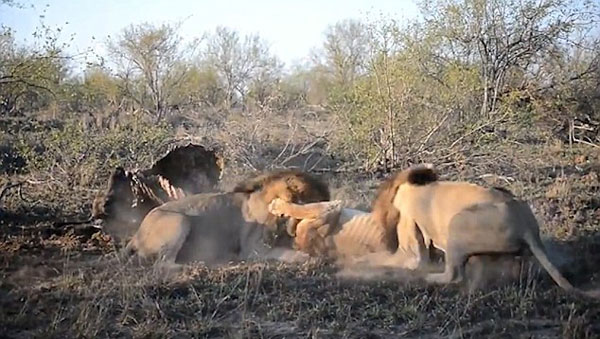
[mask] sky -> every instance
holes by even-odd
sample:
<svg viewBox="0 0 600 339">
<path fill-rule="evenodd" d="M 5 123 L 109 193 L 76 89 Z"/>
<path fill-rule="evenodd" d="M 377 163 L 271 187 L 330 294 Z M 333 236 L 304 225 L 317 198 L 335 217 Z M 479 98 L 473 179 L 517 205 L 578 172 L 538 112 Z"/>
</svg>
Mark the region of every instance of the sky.
<svg viewBox="0 0 600 339">
<path fill-rule="evenodd" d="M 195 0 L 38 0 L 16 0 L 27 5 L 22 9 L 0 6 L 0 24 L 13 28 L 19 41 L 32 41 L 31 35 L 40 22 L 40 15 L 44 15 L 44 22 L 51 27 L 63 27 L 62 36 L 65 40 L 75 33 L 70 52 L 82 51 L 90 47 L 101 53 L 107 36 L 116 36 L 121 29 L 131 24 L 149 22 L 158 24 L 166 22 L 184 21 L 180 31 L 183 37 L 189 39 L 202 36 L 204 32 L 213 30 L 220 25 L 232 28 L 243 34 L 257 33 L 269 43 L 272 52 L 288 65 L 301 61 L 308 56 L 311 49 L 322 44 L 325 29 L 330 25 L 347 18 L 376 18 L 382 15 L 400 20 L 416 17 L 418 10 L 413 0 L 303 0 Z"/>
</svg>

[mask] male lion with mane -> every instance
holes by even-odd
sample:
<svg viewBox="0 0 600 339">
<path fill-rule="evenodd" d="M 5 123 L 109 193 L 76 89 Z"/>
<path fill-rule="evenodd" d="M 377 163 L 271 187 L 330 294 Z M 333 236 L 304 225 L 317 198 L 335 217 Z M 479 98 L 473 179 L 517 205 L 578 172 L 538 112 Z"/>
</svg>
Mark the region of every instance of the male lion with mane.
<svg viewBox="0 0 600 339">
<path fill-rule="evenodd" d="M 426 248 L 431 244 L 445 253 L 445 269 L 443 273 L 430 273 L 426 275 L 425 280 L 432 283 L 455 283 L 463 280 L 465 273 L 465 265 L 469 257 L 481 255 L 512 255 L 519 254 L 528 249 L 557 284 L 566 291 L 587 296 L 598 297 L 598 291 L 583 291 L 572 286 L 549 259 L 539 234 L 539 225 L 529 206 L 523 201 L 517 199 L 507 190 L 495 188 L 487 188 L 467 182 L 439 181 L 432 164 L 411 167 L 398 173 L 390 179 L 394 184 L 388 185 L 389 191 L 395 191 L 392 205 L 399 211 L 400 218 L 397 227 L 399 246 L 404 252 L 412 254 L 414 260 L 407 261 L 407 268 L 414 268 L 421 263 L 430 260 Z"/>
<path fill-rule="evenodd" d="M 209 265 L 248 259 L 276 259 L 286 261 L 294 261 L 306 258 L 301 253 L 282 246 L 271 248 L 264 243 L 265 229 L 276 232 L 279 218 L 269 212 L 267 206 L 275 197 L 285 201 L 304 203 L 329 200 L 328 186 L 306 173 L 293 170 L 280 170 L 253 178 L 240 183 L 230 192 L 197 194 L 163 204 L 150 211 L 143 220 L 138 230 L 125 248 L 125 254 L 136 254 L 142 258 L 157 256 L 160 262 L 170 264 L 202 261 Z"/>
<path fill-rule="evenodd" d="M 464 182 L 439 181 L 437 173 L 430 164 L 411 167 L 398 173 L 382 183 L 372 204 L 372 212 L 368 213 L 342 207 L 341 201 L 322 202 L 300 205 L 276 199 L 268 206 L 271 213 L 302 219 L 298 225 L 295 240 L 295 247 L 311 254 L 330 254 L 332 250 L 345 250 L 363 247 L 358 260 L 376 266 L 388 266 L 415 269 L 429 262 L 431 253 L 426 250 L 436 248 L 445 252 L 445 273 L 428 273 L 425 278 L 428 282 L 439 283 L 459 282 L 464 278 L 466 260 L 474 265 L 475 280 L 481 280 L 481 270 L 497 280 L 515 275 L 514 268 L 521 264 L 515 257 L 529 249 L 558 285 L 568 291 L 592 297 L 598 297 L 598 291 L 585 292 L 573 287 L 549 260 L 539 235 L 539 227 L 536 219 L 528 205 L 503 188 L 487 188 Z M 371 247 L 363 250 L 366 243 Z M 395 242 L 396 248 L 390 248 Z"/>
<path fill-rule="evenodd" d="M 273 200 L 269 206 L 269 210 L 272 214 L 290 217 L 301 221 L 295 224 L 296 228 L 288 229 L 288 233 L 294 237 L 294 244 L 296 248 L 312 255 L 323 255 L 336 257 L 351 256 L 357 258 L 372 253 L 377 255 L 362 258 L 369 261 L 373 260 L 381 264 L 382 260 L 391 257 L 388 255 L 397 251 L 398 247 L 397 224 L 400 218 L 400 213 L 392 204 L 396 191 L 394 180 L 385 180 L 379 187 L 375 198 L 372 203 L 372 212 L 368 212 L 344 207 L 342 202 L 338 200 L 305 204 L 299 204 L 278 199 Z"/>
</svg>

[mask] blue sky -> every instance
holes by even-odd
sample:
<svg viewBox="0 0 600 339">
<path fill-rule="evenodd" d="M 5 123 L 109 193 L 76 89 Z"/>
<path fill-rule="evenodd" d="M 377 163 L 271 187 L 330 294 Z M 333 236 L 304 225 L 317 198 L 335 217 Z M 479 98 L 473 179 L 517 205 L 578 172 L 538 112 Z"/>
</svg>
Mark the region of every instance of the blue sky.
<svg viewBox="0 0 600 339">
<path fill-rule="evenodd" d="M 93 47 L 100 52 L 108 35 L 115 35 L 124 27 L 130 24 L 146 22 L 158 23 L 185 20 L 181 32 L 184 37 L 198 37 L 208 30 L 212 30 L 220 24 L 235 29 L 242 33 L 257 33 L 269 42 L 272 51 L 288 65 L 307 56 L 311 48 L 319 46 L 323 40 L 323 32 L 328 25 L 347 18 L 375 18 L 381 15 L 398 19 L 411 18 L 417 15 L 417 8 L 413 0 L 381 0 L 377 1 L 357 0 L 278 0 L 222 0 L 218 1 L 200 0 L 157 0 L 153 1 L 133 0 L 21 0 L 21 3 L 34 4 L 35 8 L 16 9 L 0 5 L 0 23 L 16 30 L 18 39 L 31 41 L 31 34 L 39 24 L 39 15 L 44 14 L 46 25 L 63 27 L 63 36 L 68 37 L 75 33 L 73 50 L 82 50 L 88 47 Z"/>
</svg>

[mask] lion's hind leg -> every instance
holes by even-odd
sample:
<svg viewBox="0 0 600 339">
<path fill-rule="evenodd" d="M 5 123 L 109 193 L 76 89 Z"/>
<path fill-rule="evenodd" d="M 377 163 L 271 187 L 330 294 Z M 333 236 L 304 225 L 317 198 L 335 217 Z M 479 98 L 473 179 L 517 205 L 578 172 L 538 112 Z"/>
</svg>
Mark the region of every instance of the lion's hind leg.
<svg viewBox="0 0 600 339">
<path fill-rule="evenodd" d="M 304 219 L 298 223 L 297 233 L 294 239 L 294 245 L 296 249 L 312 255 L 327 255 L 328 251 L 325 238 L 331 233 L 331 225 L 325 222 L 321 219 Z"/>
<path fill-rule="evenodd" d="M 399 221 L 396 229 L 399 243 L 397 250 L 379 263 L 379 265 L 383 266 L 398 267 L 411 270 L 427 267 L 430 262 L 428 249 L 425 243 L 423 235 L 416 223 L 412 218 L 406 216 L 402 216 Z"/>
<path fill-rule="evenodd" d="M 298 204 L 287 202 L 281 199 L 274 199 L 268 206 L 270 214 L 281 216 L 285 216 L 290 218 L 287 225 L 286 230 L 289 235 L 293 237 L 296 236 L 297 229 L 301 220 L 321 220 L 316 222 L 323 224 L 330 222 L 335 222 L 341 212 L 343 204 L 340 200 L 320 202 L 304 204 Z M 319 233 L 323 233 L 322 229 Z"/>
<path fill-rule="evenodd" d="M 445 271 L 441 273 L 434 273 L 427 275 L 426 280 L 433 283 L 459 283 L 466 279 L 466 263 L 470 256 L 488 254 L 498 254 L 516 252 L 520 246 L 511 240 L 512 233 L 503 231 L 503 219 L 499 212 L 498 206 L 491 204 L 486 204 L 469 208 L 455 215 L 449 223 L 445 255 Z"/>
<path fill-rule="evenodd" d="M 175 265 L 175 261 L 189 234 L 191 227 L 189 220 L 185 218 L 179 218 L 180 220 L 179 226 L 175 232 L 176 234 L 169 239 L 169 241 L 165 242 L 161 248 L 159 254 L 159 262 L 171 265 Z"/>
<path fill-rule="evenodd" d="M 303 204 L 297 204 L 285 201 L 277 198 L 272 201 L 268 206 L 269 212 L 275 215 L 281 215 L 297 219 L 326 219 L 328 215 L 340 212 L 343 206 L 342 201 L 338 200 Z"/>
<path fill-rule="evenodd" d="M 459 247 L 449 247 L 445 256 L 445 269 L 443 273 L 430 273 L 426 275 L 425 280 L 430 283 L 440 284 L 459 283 L 463 281 L 465 277 L 465 267 L 468 256 Z"/>
</svg>

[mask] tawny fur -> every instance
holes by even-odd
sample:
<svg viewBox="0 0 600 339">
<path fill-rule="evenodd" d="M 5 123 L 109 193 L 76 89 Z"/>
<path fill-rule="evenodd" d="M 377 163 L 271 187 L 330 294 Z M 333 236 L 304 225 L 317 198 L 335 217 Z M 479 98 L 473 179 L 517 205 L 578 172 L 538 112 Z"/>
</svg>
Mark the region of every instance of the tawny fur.
<svg viewBox="0 0 600 339">
<path fill-rule="evenodd" d="M 509 191 L 483 187 L 465 182 L 436 181 L 415 184 L 409 180 L 413 171 L 424 171 L 421 166 L 419 169 L 409 168 L 397 174 L 394 180 L 397 185 L 393 206 L 401 213 L 397 231 L 400 249 L 411 254 L 417 261 L 410 261 L 410 266 L 427 262 L 429 258 L 425 250 L 429 243 L 445 252 L 445 271 L 441 273 L 432 273 L 427 275 L 426 280 L 435 283 L 447 283 L 458 282 L 464 279 L 465 264 L 469 257 L 484 254 L 492 254 L 496 255 L 521 253 L 525 250 L 530 250 L 542 266 L 559 286 L 568 291 L 584 294 L 581 290 L 574 288 L 549 259 L 539 235 L 539 225 L 529 206 L 524 202 L 517 199 Z"/>
<path fill-rule="evenodd" d="M 397 240 L 398 224 L 400 214 L 393 204 L 397 191 L 401 184 L 408 182 L 417 185 L 426 185 L 437 181 L 437 174 L 430 165 L 418 167 L 417 171 L 393 176 L 382 184 L 374 203 L 373 214 L 341 207 L 341 202 L 335 201 L 300 205 L 287 203 L 278 199 L 273 200 L 269 207 L 271 213 L 290 216 L 301 220 L 294 241 L 295 247 L 312 255 L 328 256 L 349 265 L 363 264 L 370 266 L 404 267 L 417 268 L 419 263 L 414 254 L 401 248 L 389 248 L 390 236 Z M 491 281 L 510 280 L 518 278 L 523 261 L 512 256 L 494 255 L 476 255 L 469 259 L 469 270 L 470 286 L 476 286 L 483 282 L 488 286 Z M 382 227 L 381 215 L 393 216 L 387 230 Z M 424 244 L 427 240 L 427 245 L 431 244 L 431 239 L 425 240 L 420 232 L 412 234 Z M 497 193 L 512 197 L 512 193 L 505 189 L 496 188 Z M 432 256 L 434 251 L 432 246 L 426 252 L 426 245 L 420 255 Z M 423 267 L 429 270 L 434 267 Z"/>
<path fill-rule="evenodd" d="M 353 209 L 343 208 L 342 201 L 334 201 L 306 204 L 302 205 L 286 202 L 280 199 L 275 199 L 269 206 L 269 210 L 274 214 L 287 216 L 301 220 L 297 227 L 297 231 L 294 243 L 296 248 L 312 255 L 324 255 L 341 261 L 366 255 L 370 253 L 387 251 L 386 236 L 384 230 L 369 213 Z"/>
<path fill-rule="evenodd" d="M 239 184 L 233 192 L 194 195 L 178 200 L 168 202 L 152 210 L 144 219 L 137 232 L 127 246 L 126 253 L 136 252 L 142 258 L 157 256 L 164 263 L 183 263 L 193 261 L 202 261 L 208 264 L 217 264 L 235 260 L 243 260 L 255 258 L 280 259 L 290 254 L 291 249 L 270 248 L 263 242 L 266 229 L 277 231 L 278 217 L 268 212 L 267 206 L 273 199 L 278 198 L 288 201 L 321 201 L 329 198 L 329 193 L 326 185 L 304 172 L 285 170 L 262 175 Z M 304 257 L 291 255 L 291 259 Z"/>
</svg>

